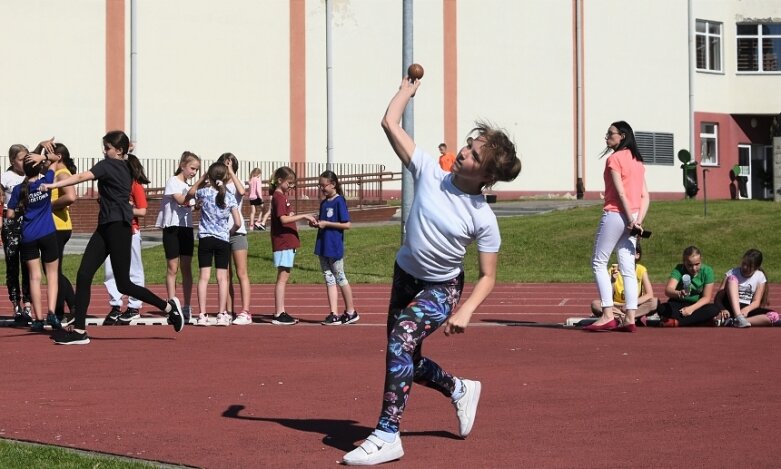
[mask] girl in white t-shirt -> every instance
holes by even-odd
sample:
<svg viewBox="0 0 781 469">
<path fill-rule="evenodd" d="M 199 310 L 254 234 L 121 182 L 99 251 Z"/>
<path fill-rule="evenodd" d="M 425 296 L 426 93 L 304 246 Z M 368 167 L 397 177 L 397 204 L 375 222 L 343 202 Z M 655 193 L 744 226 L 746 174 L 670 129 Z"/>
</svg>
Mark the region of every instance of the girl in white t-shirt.
<svg viewBox="0 0 781 469">
<path fill-rule="evenodd" d="M 762 253 L 755 249 L 750 249 L 743 256 L 740 265 L 727 272 L 714 302 L 722 307 L 721 315 L 716 318 L 717 324 L 743 328 L 754 326 L 780 326 L 779 315 L 776 311 L 767 308 L 768 298 L 767 278 L 761 267 L 763 259 Z"/>
<path fill-rule="evenodd" d="M 167 264 L 166 283 L 167 295 L 171 297 L 175 296 L 177 274 L 181 266 L 183 297 L 184 303 L 182 312 L 187 323 L 191 317 L 192 271 L 191 265 L 194 248 L 194 237 L 191 199 L 187 200 L 186 195 L 191 186 L 187 183 L 197 174 L 201 165 L 201 159 L 194 153 L 185 150 L 182 155 L 177 169 L 173 176 L 167 180 L 156 225 L 163 230 L 163 243 Z"/>
<path fill-rule="evenodd" d="M 422 341 L 441 327 L 446 335 L 464 333 L 475 310 L 491 292 L 495 283 L 497 259 L 501 241 L 496 217 L 482 194 L 483 190 L 499 181 L 512 181 L 522 169 L 514 145 L 504 132 L 479 123 L 472 133 L 476 134 L 471 147 L 463 146 L 449 174 L 442 170 L 433 156 L 424 153 L 400 125 L 403 111 L 420 84 L 420 80 L 410 80 L 405 77 L 385 113 L 382 126 L 394 151 L 413 176 L 415 195 L 406 226 L 405 240 L 397 255 L 387 325 L 386 372 L 381 415 L 374 431 L 359 447 L 343 456 L 343 463 L 350 465 L 374 465 L 400 458 L 403 454 L 399 431 L 399 425 L 413 382 L 433 389 L 452 399 L 458 419 L 460 437 L 466 437 L 472 429 L 481 390 L 481 382 L 455 378 L 421 354 Z M 478 247 L 479 277 L 470 296 L 457 308 L 464 282 L 463 263 L 467 246 L 474 241 Z"/>
</svg>

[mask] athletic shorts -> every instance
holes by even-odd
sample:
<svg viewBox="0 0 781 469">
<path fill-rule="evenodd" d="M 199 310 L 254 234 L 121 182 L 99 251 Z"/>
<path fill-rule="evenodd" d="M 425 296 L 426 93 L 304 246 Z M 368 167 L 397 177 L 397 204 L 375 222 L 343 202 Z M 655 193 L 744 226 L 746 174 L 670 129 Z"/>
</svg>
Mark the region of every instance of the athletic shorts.
<svg viewBox="0 0 781 469">
<path fill-rule="evenodd" d="M 41 258 L 43 263 L 51 263 L 59 258 L 59 246 L 56 231 L 48 235 L 28 243 L 24 242 L 20 243 L 20 258 L 24 262 Z"/>
<path fill-rule="evenodd" d="M 246 234 L 236 234 L 230 237 L 230 242 L 231 252 L 241 251 L 244 250 L 244 251 L 248 250 L 248 242 Z"/>
<path fill-rule="evenodd" d="M 250 205 L 255 206 L 262 206 L 264 203 L 261 197 L 256 199 L 249 199 L 249 201 Z"/>
<path fill-rule="evenodd" d="M 274 266 L 278 268 L 292 268 L 294 264 L 294 261 L 296 253 L 296 249 L 287 249 L 289 250 L 275 251 L 273 253 Z"/>
<path fill-rule="evenodd" d="M 163 229 L 163 243 L 166 260 L 175 259 L 181 256 L 185 256 L 192 257 L 194 250 L 194 232 L 192 227 L 171 226 Z"/>
<path fill-rule="evenodd" d="M 231 253 L 230 243 L 214 237 L 208 236 L 199 239 L 198 257 L 199 263 L 199 268 L 211 267 L 214 259 L 214 266 L 218 269 L 227 269 L 230 261 Z"/>
</svg>

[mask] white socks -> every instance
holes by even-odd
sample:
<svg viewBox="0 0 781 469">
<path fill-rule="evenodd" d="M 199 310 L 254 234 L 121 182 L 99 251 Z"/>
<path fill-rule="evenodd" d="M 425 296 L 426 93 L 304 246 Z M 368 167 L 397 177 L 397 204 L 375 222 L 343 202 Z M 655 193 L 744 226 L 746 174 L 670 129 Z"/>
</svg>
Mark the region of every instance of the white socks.
<svg viewBox="0 0 781 469">
<path fill-rule="evenodd" d="M 451 395 L 452 401 L 456 401 L 464 395 L 466 390 L 464 385 L 461 379 L 454 377 L 455 385 L 453 393 Z"/>
<path fill-rule="evenodd" d="M 387 432 L 377 429 L 376 428 L 373 432 L 374 436 L 375 435 L 383 441 L 387 443 L 390 443 L 394 441 L 396 433 Z"/>
</svg>

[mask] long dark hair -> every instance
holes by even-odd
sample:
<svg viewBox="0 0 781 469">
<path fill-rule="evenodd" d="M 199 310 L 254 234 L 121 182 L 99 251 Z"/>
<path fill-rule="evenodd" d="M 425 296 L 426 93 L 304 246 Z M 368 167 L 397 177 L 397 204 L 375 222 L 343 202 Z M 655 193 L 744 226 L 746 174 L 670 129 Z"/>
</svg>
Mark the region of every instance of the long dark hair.
<svg viewBox="0 0 781 469">
<path fill-rule="evenodd" d="M 77 168 L 70 154 L 68 148 L 64 144 L 60 143 L 56 143 L 54 146 L 54 153 L 60 157 L 63 164 L 69 171 L 72 175 L 77 173 Z"/>
<path fill-rule="evenodd" d="M 226 206 L 225 200 L 226 192 L 226 178 L 228 174 L 227 167 L 223 162 L 214 162 L 208 169 L 207 177 L 212 188 L 216 190 L 218 194 L 215 198 L 216 205 L 223 210 Z"/>
<path fill-rule="evenodd" d="M 227 152 L 218 157 L 217 161 L 226 164 L 226 160 L 231 162 L 231 167 L 234 173 L 237 174 L 239 168 L 238 161 L 236 157 L 233 153 Z"/>
<path fill-rule="evenodd" d="M 623 137 L 615 149 L 607 147 L 603 153 L 602 157 L 612 150 L 614 153 L 623 149 L 628 149 L 636 160 L 643 162 L 643 158 L 638 149 L 634 133 L 632 128 L 626 121 L 617 121 L 610 124 L 616 128 L 619 134 L 623 135 Z"/>
<path fill-rule="evenodd" d="M 20 184 L 20 192 L 19 201 L 15 212 L 17 215 L 21 215 L 25 212 L 29 197 L 29 190 L 30 178 L 35 177 L 40 175 L 41 166 L 29 160 L 24 162 L 24 174 L 25 176 L 23 180 Z"/>
<path fill-rule="evenodd" d="M 333 184 L 336 191 L 340 196 L 343 196 L 342 188 L 337 176 L 334 172 L 330 170 L 326 170 L 318 177 L 327 179 L 331 183 Z"/>
<path fill-rule="evenodd" d="M 124 132 L 120 130 L 114 130 L 108 132 L 103 138 L 103 142 L 111 144 L 113 147 L 121 152 L 121 154 L 125 155 L 129 152 L 130 142 L 128 136 Z"/>
<path fill-rule="evenodd" d="M 140 184 L 144 184 L 145 185 L 151 182 L 145 174 L 143 165 L 137 157 L 134 154 L 130 153 L 127 156 L 127 161 L 128 167 L 131 173 L 132 178 Z"/>
<path fill-rule="evenodd" d="M 760 271 L 766 275 L 764 271 L 761 267 L 763 260 L 763 256 L 761 251 L 752 248 L 745 252 L 741 260 L 741 264 L 746 264 L 749 268 Z M 760 307 L 766 307 L 769 303 L 769 281 L 766 281 L 762 297 L 760 300 Z"/>
</svg>

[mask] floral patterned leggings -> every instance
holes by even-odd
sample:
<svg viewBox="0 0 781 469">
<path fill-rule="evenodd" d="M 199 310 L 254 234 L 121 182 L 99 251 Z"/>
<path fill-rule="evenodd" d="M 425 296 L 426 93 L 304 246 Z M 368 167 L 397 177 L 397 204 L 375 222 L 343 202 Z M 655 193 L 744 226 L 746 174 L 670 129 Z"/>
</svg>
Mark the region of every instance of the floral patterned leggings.
<svg viewBox="0 0 781 469">
<path fill-rule="evenodd" d="M 386 374 L 382 410 L 376 429 L 395 434 L 399 429 L 399 424 L 408 399 L 411 386 L 414 382 L 436 390 L 448 397 L 453 393 L 455 385 L 454 378 L 443 370 L 433 361 L 422 356 L 421 348 L 424 338 L 436 331 L 448 318 L 459 301 L 463 289 L 464 275 L 462 271 L 456 278 L 440 283 L 431 283 L 416 279 L 395 265 L 393 283 L 387 323 L 388 341 L 386 356 Z"/>
</svg>

